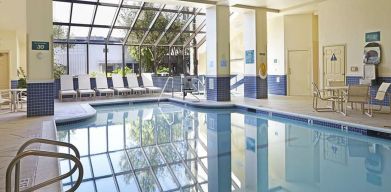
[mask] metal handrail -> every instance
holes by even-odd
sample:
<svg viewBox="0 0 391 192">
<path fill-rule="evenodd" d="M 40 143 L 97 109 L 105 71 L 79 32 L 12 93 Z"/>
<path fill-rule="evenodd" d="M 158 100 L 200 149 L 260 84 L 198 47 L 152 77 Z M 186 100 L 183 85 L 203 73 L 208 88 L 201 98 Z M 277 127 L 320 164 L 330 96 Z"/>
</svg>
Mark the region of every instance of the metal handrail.
<svg viewBox="0 0 391 192">
<path fill-rule="evenodd" d="M 198 78 L 195 77 L 193 78 L 192 79 L 197 81 L 199 86 L 200 83 L 203 87 L 204 93 L 203 91 L 204 95 L 206 91 L 206 87 L 204 83 Z M 198 94 L 200 94 L 199 87 L 197 87 Z"/>
<path fill-rule="evenodd" d="M 79 169 L 79 173 L 78 178 L 73 186 L 68 190 L 65 192 L 74 192 L 80 185 L 82 181 L 83 175 L 83 167 L 80 160 L 76 157 L 72 155 L 64 153 L 51 152 L 47 151 L 32 150 L 28 150 L 21 153 L 14 158 L 10 163 L 7 169 L 6 174 L 6 192 L 11 192 L 12 190 L 11 183 L 11 179 L 12 171 L 15 166 L 18 162 L 25 157 L 32 156 L 52 157 L 57 158 L 61 158 L 68 159 L 74 162 L 78 169 Z M 23 192 L 31 192 L 61 180 L 64 178 L 71 176 L 74 172 L 71 171 L 66 174 L 57 177 L 34 186 L 22 191 Z M 20 191 L 15 191 L 18 192 Z"/>
<path fill-rule="evenodd" d="M 80 154 L 77 148 L 73 145 L 72 144 L 58 141 L 43 139 L 39 138 L 35 138 L 25 142 L 19 149 L 17 153 L 17 156 L 13 159 L 17 159 L 17 157 L 24 153 L 23 151 L 30 145 L 36 143 L 48 144 L 53 145 L 61 146 L 70 148 L 74 152 L 75 156 L 79 161 L 80 159 Z M 70 176 L 76 171 L 78 167 L 77 168 L 76 162 L 74 166 L 68 173 L 67 173 L 39 184 L 28 189 L 24 190 L 25 191 L 32 191 L 54 183 Z M 19 192 L 19 188 L 20 166 L 20 160 L 19 160 L 15 162 L 15 191 Z M 58 158 L 66 158 L 66 157 L 62 155 L 60 155 L 64 153 L 57 153 L 60 157 Z M 83 175 L 83 171 L 81 163 L 81 170 L 79 167 L 79 172 L 82 172 L 82 176 Z M 42 154 L 47 151 L 42 151 L 34 150 L 38 152 L 44 152 L 38 154 Z M 6 184 L 7 189 L 8 188 L 8 184 Z M 80 180 L 83 177 L 79 177 Z M 8 168 L 12 167 L 10 165 Z M 12 168 L 10 171 L 12 172 Z M 41 155 L 36 155 L 39 156 Z"/>
<path fill-rule="evenodd" d="M 158 98 L 158 105 L 159 105 L 161 97 L 163 94 L 165 90 L 169 80 L 172 79 L 172 86 L 171 84 L 172 91 L 171 89 L 172 93 L 172 99 L 174 96 L 174 81 L 173 77 L 168 77 L 165 83 L 161 93 Z"/>
</svg>

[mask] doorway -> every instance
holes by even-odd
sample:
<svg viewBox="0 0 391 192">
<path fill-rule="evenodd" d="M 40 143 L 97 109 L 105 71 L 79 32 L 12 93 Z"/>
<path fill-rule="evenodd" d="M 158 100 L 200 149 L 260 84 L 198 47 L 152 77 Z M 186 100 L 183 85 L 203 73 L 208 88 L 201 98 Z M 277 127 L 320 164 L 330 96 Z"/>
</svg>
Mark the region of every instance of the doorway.
<svg viewBox="0 0 391 192">
<path fill-rule="evenodd" d="M 9 79 L 9 54 L 7 53 L 0 53 L 0 85 L 0 89 L 9 89 L 10 80 Z"/>
<path fill-rule="evenodd" d="M 294 96 L 306 96 L 311 95 L 312 68 L 311 67 L 311 55 L 309 50 L 291 50 L 289 51 L 288 52 L 288 69 L 289 95 Z"/>
<path fill-rule="evenodd" d="M 345 46 L 343 45 L 338 45 L 334 46 L 327 46 L 323 47 L 323 61 L 324 65 L 323 70 L 323 84 L 324 86 L 328 86 L 330 81 L 345 81 L 345 72 L 346 68 L 345 57 Z"/>
</svg>

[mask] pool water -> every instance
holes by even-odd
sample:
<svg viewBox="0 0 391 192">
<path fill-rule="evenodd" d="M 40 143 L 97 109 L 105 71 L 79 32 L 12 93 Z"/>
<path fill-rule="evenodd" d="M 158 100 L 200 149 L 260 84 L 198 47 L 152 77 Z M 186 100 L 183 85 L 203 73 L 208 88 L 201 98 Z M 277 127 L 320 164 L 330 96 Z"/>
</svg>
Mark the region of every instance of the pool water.
<svg viewBox="0 0 391 192">
<path fill-rule="evenodd" d="M 159 104 L 130 104 L 97 107 L 97 117 L 86 121 L 58 126 L 58 140 L 72 143 L 79 149 L 84 169 L 83 182 L 77 191 L 88 192 L 134 191 L 151 192 L 159 191 L 214 192 L 241 191 L 248 192 L 319 192 L 387 192 L 391 191 L 391 141 L 347 133 L 326 127 L 312 126 L 302 123 L 284 119 L 273 118 L 237 109 L 209 109 L 193 108 L 170 103 L 163 103 Z M 69 189 L 77 178 L 77 173 L 63 181 L 63 190 Z M 60 160 L 61 173 L 67 172 L 73 164 L 67 160 Z M 69 153 L 68 149 L 60 148 L 60 152 Z"/>
</svg>

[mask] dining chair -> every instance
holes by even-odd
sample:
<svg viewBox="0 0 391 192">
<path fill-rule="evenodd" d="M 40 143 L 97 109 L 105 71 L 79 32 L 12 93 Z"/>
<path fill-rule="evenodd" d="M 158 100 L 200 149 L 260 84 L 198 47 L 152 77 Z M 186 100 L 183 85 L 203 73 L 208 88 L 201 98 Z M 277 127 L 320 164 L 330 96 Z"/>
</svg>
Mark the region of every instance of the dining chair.
<svg viewBox="0 0 391 192">
<path fill-rule="evenodd" d="M 338 100 L 338 97 L 334 96 L 331 96 L 327 94 L 327 90 L 320 90 L 317 85 L 317 84 L 313 82 L 312 84 L 313 86 L 313 99 L 312 106 L 313 104 L 313 109 L 318 112 L 330 112 L 335 111 L 335 104 Z M 331 102 L 331 107 L 322 107 L 324 108 L 318 107 L 318 102 L 319 100 L 329 102 Z"/>
<path fill-rule="evenodd" d="M 2 108 L 3 105 L 7 105 L 9 107 L 5 109 L 9 109 L 12 110 L 12 104 L 10 92 L 7 90 L 0 90 L 0 110 L 4 108 Z"/>
<path fill-rule="evenodd" d="M 338 87 L 345 86 L 345 82 L 343 81 L 329 81 L 329 86 L 332 87 Z"/>
<path fill-rule="evenodd" d="M 349 85 L 346 93 L 344 93 L 344 97 L 343 97 L 345 105 L 344 108 L 343 114 L 346 116 L 347 116 L 347 107 L 348 103 L 355 104 L 361 104 L 361 110 L 364 115 L 365 111 L 365 104 L 368 104 L 370 109 L 370 104 L 369 85 Z M 370 116 L 368 111 L 367 115 L 369 115 Z"/>
</svg>

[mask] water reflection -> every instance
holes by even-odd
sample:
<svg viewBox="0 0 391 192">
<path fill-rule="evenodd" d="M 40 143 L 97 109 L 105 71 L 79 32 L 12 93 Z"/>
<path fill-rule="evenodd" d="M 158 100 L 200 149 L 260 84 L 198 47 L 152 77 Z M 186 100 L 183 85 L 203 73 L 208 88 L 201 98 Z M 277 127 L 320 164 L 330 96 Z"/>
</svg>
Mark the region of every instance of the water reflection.
<svg viewBox="0 0 391 192">
<path fill-rule="evenodd" d="M 349 134 L 319 127 L 311 127 L 307 125 L 284 121 L 280 119 L 272 119 L 258 115 L 230 110 L 201 110 L 168 104 L 154 105 L 153 104 L 109 107 L 98 107 L 96 119 L 81 123 L 59 126 L 58 139 L 75 144 L 80 151 L 85 172 L 82 185 L 78 191 L 190 191 L 208 191 L 215 192 L 238 191 L 252 192 L 281 191 L 314 192 L 322 191 L 391 191 L 391 184 L 385 180 L 391 177 L 391 142 Z M 63 181 L 64 189 L 70 188 L 77 176 L 76 172 L 72 177 Z M 62 172 L 66 172 L 73 164 L 63 159 L 60 163 Z M 60 148 L 61 152 L 70 153 L 66 148 Z"/>
</svg>

